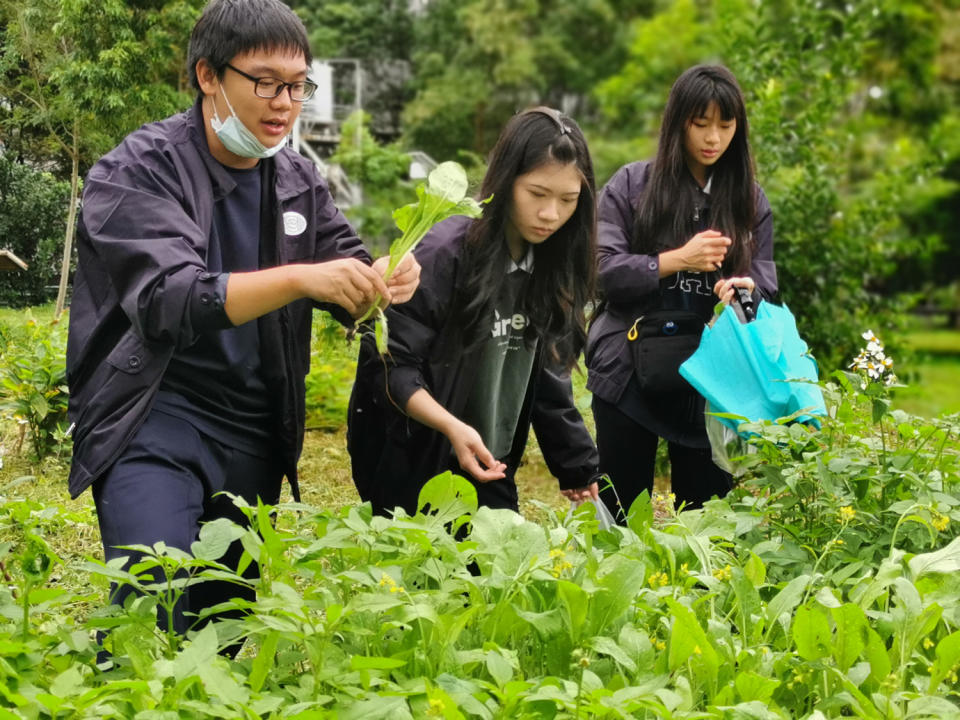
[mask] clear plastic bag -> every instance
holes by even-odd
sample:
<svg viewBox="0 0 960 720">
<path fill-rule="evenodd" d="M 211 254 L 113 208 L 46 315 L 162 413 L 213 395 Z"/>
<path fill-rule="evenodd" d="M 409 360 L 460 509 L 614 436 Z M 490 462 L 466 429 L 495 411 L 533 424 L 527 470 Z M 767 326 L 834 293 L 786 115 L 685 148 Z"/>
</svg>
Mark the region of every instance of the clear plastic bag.
<svg viewBox="0 0 960 720">
<path fill-rule="evenodd" d="M 580 501 L 571 500 L 571 510 L 572 510 L 584 504 L 589 503 L 594 505 L 595 509 L 596 518 L 598 522 L 599 529 L 604 530 L 612 529 L 616 526 L 616 522 L 603 501 L 589 499 Z"/>
<path fill-rule="evenodd" d="M 717 466 L 729 473 L 734 477 L 740 477 L 752 463 L 745 462 L 747 456 L 757 453 L 757 448 L 746 439 L 715 416 L 710 414 L 711 410 L 708 402 L 706 409 L 705 421 L 706 431 L 711 447 L 712 459 Z"/>
</svg>

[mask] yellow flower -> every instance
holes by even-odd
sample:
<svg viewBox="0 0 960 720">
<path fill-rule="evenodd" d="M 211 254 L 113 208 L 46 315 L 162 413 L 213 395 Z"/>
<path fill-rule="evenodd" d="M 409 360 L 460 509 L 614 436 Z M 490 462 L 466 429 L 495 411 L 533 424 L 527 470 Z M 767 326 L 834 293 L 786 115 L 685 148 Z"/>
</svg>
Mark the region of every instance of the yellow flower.
<svg viewBox="0 0 960 720">
<path fill-rule="evenodd" d="M 428 716 L 442 716 L 445 709 L 445 704 L 440 698 L 431 698 L 429 701 Z"/>
<path fill-rule="evenodd" d="M 935 643 L 929 638 L 925 638 L 923 642 L 923 645 L 925 649 L 929 649 L 933 647 L 934 647 Z"/>
<path fill-rule="evenodd" d="M 853 519 L 856 515 L 856 511 L 850 506 L 844 506 L 839 508 L 840 522 L 847 522 Z"/>
<path fill-rule="evenodd" d="M 564 557 L 565 555 L 564 550 L 558 548 L 554 548 L 550 550 L 550 558 Z"/>
<path fill-rule="evenodd" d="M 724 568 L 718 568 L 713 571 L 713 576 L 717 579 L 722 581 L 725 580 L 730 580 L 732 577 L 732 568 L 728 563 Z"/>
<path fill-rule="evenodd" d="M 702 655 L 702 651 L 699 645 L 695 645 L 693 650 L 694 654 L 699 655 L 697 656 Z"/>
<path fill-rule="evenodd" d="M 949 526 L 950 520 L 948 516 L 938 513 L 936 513 L 931 523 L 937 531 L 942 532 Z"/>
<path fill-rule="evenodd" d="M 573 564 L 568 561 L 561 561 L 557 559 L 554 564 L 553 568 L 551 569 L 551 573 L 555 578 L 559 578 L 565 571 L 573 569 Z"/>
<path fill-rule="evenodd" d="M 580 667 L 584 668 L 588 668 L 590 664 L 590 661 L 588 657 L 585 656 L 580 658 L 579 663 Z"/>
<path fill-rule="evenodd" d="M 664 572 L 659 572 L 651 575 L 648 579 L 648 583 L 651 588 L 662 587 L 669 584 L 669 576 Z"/>
<path fill-rule="evenodd" d="M 661 640 L 657 640 L 654 644 L 657 650 L 658 650 L 662 651 L 666 649 L 666 644 L 665 642 Z"/>
</svg>

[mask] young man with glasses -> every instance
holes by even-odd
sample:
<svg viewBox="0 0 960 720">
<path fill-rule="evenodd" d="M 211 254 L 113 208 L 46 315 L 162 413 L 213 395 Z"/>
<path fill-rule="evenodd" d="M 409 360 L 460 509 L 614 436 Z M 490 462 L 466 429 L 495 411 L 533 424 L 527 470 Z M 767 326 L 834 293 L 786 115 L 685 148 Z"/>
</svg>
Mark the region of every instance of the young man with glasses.
<svg viewBox="0 0 960 720">
<path fill-rule="evenodd" d="M 303 23 L 280 0 L 214 0 L 204 10 L 190 37 L 187 68 L 198 97 L 191 110 L 136 130 L 92 168 L 86 181 L 78 230 L 79 259 L 72 300 L 67 364 L 75 447 L 68 487 L 74 497 L 92 485 L 107 560 L 132 554 L 118 546 L 157 543 L 188 550 L 202 523 L 225 516 L 243 524 L 244 517 L 222 490 L 250 502 L 277 503 L 284 475 L 298 498 L 296 466 L 302 446 L 312 309 L 322 307 L 346 324 L 365 310 L 378 294 L 396 303 L 408 300 L 419 282 L 419 267 L 411 257 L 384 283 L 385 257 L 374 264 L 312 165 L 284 145 L 303 104 L 317 88 L 307 75 L 311 56 Z M 172 621 L 179 632 L 198 627 L 197 613 L 233 596 L 252 598 L 254 591 L 226 583 L 207 582 L 189 587 Z M 236 567 L 243 549 L 235 542 L 224 561 Z M 112 601 L 123 604 L 130 589 L 114 590 Z"/>
</svg>

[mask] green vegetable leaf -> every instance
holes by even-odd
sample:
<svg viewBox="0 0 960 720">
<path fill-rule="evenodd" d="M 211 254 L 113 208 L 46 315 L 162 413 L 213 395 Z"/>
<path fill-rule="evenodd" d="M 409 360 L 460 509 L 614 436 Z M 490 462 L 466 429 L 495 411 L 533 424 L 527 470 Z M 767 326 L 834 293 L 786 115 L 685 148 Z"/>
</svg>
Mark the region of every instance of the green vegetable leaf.
<svg viewBox="0 0 960 720">
<path fill-rule="evenodd" d="M 397 208 L 393 213 L 393 217 L 402 235 L 391 243 L 388 266 L 383 279 L 388 280 L 396 268 L 407 254 L 412 251 L 434 225 L 452 216 L 461 215 L 477 219 L 482 213 L 482 204 L 488 202 L 490 197 L 481 202 L 466 196 L 469 185 L 465 171 L 459 163 L 448 161 L 439 164 L 428 176 L 426 184 L 419 185 L 416 190 L 417 201 Z M 379 313 L 380 324 L 375 329 L 378 352 L 382 354 L 387 352 L 388 336 L 385 314 Z M 355 322 L 358 326 L 377 312 L 381 299 L 379 295 L 369 310 Z"/>
<path fill-rule="evenodd" d="M 457 202 L 465 197 L 468 187 L 468 181 L 461 165 L 455 162 L 447 161 L 440 164 L 429 173 L 427 180 L 428 192 Z"/>
</svg>

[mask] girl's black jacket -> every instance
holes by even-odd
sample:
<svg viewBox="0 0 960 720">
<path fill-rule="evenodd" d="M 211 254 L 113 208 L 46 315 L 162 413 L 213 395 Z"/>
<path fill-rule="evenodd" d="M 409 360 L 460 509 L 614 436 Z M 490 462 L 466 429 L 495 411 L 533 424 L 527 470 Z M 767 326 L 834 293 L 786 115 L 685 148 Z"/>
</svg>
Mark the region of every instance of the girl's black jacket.
<svg viewBox="0 0 960 720">
<path fill-rule="evenodd" d="M 604 303 L 591 322 L 585 356 L 588 373 L 587 387 L 594 395 L 611 404 L 619 402 L 633 373 L 634 368 L 626 334 L 634 320 L 645 312 L 661 307 L 659 256 L 631 252 L 630 241 L 636 220 L 637 204 L 649 176 L 650 162 L 642 161 L 624 165 L 605 185 L 598 202 L 598 276 Z M 762 189 L 756 186 L 756 222 L 752 230 L 754 247 L 748 274 L 755 281 L 757 298 L 774 298 L 778 289 L 777 271 L 773 258 L 774 239 L 771 207 Z M 709 207 L 709 195 L 696 188 L 701 208 Z M 711 288 L 720 275 L 707 273 L 707 286 Z M 700 230 L 707 229 L 705 212 Z"/>
<path fill-rule="evenodd" d="M 420 286 L 411 301 L 388 309 L 389 357 L 381 358 L 369 333 L 363 338 L 348 418 L 348 447 L 352 460 L 353 478 L 362 499 L 371 501 L 376 511 L 385 511 L 401 505 L 409 513 L 415 512 L 419 488 L 434 476 L 448 470 L 464 475 L 444 435 L 411 419 L 402 410 L 413 393 L 423 387 L 447 410 L 459 418 L 475 377 L 480 354 L 452 347 L 452 306 L 455 289 L 471 269 L 462 265 L 465 235 L 471 220 L 456 216 L 437 224 L 413 251 L 422 268 Z M 539 344 L 511 451 L 502 461 L 508 465 L 507 478 L 499 482 L 510 482 L 520 462 L 532 424 L 549 469 L 564 490 L 588 486 L 598 476 L 598 455 L 593 441 L 574 403 L 569 373 L 551 367 L 540 348 Z"/>
</svg>

